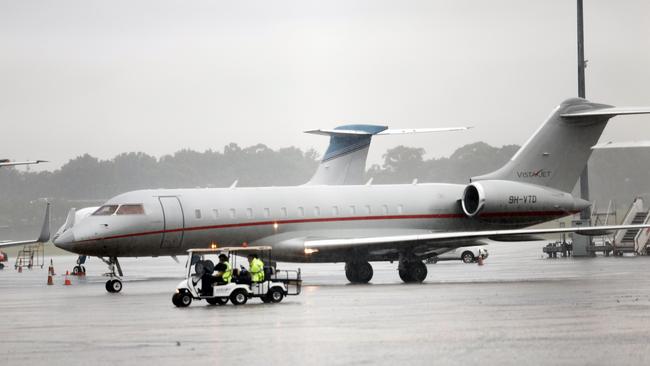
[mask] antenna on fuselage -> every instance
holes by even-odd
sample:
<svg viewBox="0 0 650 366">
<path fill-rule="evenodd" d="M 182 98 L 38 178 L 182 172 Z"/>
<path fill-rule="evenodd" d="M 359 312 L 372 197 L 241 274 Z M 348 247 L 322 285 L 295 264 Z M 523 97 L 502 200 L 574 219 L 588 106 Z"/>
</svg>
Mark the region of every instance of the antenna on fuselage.
<svg viewBox="0 0 650 366">
<path fill-rule="evenodd" d="M 238 179 L 236 179 L 231 185 L 229 188 L 232 189 L 236 188 L 236 187 L 238 183 Z"/>
</svg>

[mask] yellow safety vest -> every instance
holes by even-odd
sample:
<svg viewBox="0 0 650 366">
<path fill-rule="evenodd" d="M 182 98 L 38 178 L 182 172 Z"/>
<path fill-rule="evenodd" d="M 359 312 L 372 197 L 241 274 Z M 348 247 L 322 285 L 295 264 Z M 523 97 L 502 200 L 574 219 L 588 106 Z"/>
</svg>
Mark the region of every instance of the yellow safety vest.
<svg viewBox="0 0 650 366">
<path fill-rule="evenodd" d="M 259 259 L 255 258 L 251 261 L 250 265 L 251 279 L 252 282 L 260 282 L 264 281 L 264 266 L 263 262 Z"/>
<path fill-rule="evenodd" d="M 222 280 L 227 283 L 230 283 L 232 278 L 232 268 L 231 264 L 227 261 L 223 263 L 226 265 L 226 269 L 223 273 L 222 276 Z"/>
</svg>

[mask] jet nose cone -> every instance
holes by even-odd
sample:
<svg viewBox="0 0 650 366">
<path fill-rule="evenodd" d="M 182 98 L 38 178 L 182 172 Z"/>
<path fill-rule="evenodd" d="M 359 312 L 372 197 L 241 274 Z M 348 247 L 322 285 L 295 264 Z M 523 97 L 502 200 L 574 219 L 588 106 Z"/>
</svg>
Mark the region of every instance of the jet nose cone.
<svg viewBox="0 0 650 366">
<path fill-rule="evenodd" d="M 72 230 L 67 230 L 59 235 L 53 239 L 53 243 L 58 247 L 65 250 L 70 250 L 75 241 L 75 238 L 73 233 Z"/>
</svg>

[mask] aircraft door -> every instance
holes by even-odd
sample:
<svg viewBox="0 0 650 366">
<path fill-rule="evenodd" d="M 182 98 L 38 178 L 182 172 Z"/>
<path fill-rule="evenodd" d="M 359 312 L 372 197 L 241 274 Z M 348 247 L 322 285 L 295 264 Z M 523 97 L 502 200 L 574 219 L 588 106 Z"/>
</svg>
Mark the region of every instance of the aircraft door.
<svg viewBox="0 0 650 366">
<path fill-rule="evenodd" d="M 164 230 L 161 243 L 161 248 L 181 248 L 183 238 L 184 218 L 183 211 L 179 198 L 171 196 L 173 197 L 158 197 L 162 208 L 164 220 Z"/>
</svg>

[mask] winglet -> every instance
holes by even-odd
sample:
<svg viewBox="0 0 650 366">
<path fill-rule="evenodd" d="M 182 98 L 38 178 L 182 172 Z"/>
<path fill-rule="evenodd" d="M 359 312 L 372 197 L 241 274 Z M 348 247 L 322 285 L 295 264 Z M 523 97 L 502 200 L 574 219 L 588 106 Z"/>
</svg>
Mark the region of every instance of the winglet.
<svg viewBox="0 0 650 366">
<path fill-rule="evenodd" d="M 50 237 L 50 205 L 49 201 L 46 205 L 46 208 L 44 220 L 42 228 L 40 235 L 37 240 L 37 242 L 44 243 L 49 241 Z"/>
</svg>

